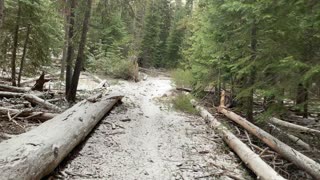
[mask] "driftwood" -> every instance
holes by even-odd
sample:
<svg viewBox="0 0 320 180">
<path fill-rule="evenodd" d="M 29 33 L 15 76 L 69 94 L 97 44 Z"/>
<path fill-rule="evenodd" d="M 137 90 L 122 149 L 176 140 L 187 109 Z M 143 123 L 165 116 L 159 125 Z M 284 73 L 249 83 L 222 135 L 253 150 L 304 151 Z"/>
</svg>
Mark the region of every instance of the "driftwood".
<svg viewBox="0 0 320 180">
<path fill-rule="evenodd" d="M 315 133 L 320 135 L 320 131 L 318 130 L 313 129 L 306 127 L 298 125 L 291 123 L 275 118 L 271 118 L 270 121 L 271 123 L 281 126 L 288 128 L 293 129 L 300 132 Z"/>
<path fill-rule="evenodd" d="M 51 120 L 44 123 L 30 131 L 13 138 L 0 143 L 0 169 L 1 179 L 26 179 L 24 180 L 40 179 L 52 172 L 67 155 L 89 134 L 96 125 L 112 108 L 123 96 L 109 96 L 102 98 L 98 101 L 94 103 L 84 100 L 78 103 L 74 106 Z"/>
<path fill-rule="evenodd" d="M 200 113 L 201 115 L 211 127 L 215 129 L 227 144 L 228 144 L 230 148 L 234 150 L 237 154 L 245 163 L 258 177 L 258 179 L 273 180 L 278 180 L 285 179 L 282 177 L 273 169 L 256 154 L 246 145 L 240 140 L 224 126 L 207 111 L 202 107 L 198 106 L 195 100 L 191 100 L 191 102 L 196 108 Z"/>
<path fill-rule="evenodd" d="M 25 93 L 31 90 L 29 89 L 31 88 L 25 88 L 17 87 L 13 86 L 5 85 L 0 84 L 0 91 L 15 92 L 21 93 Z"/>
<path fill-rule="evenodd" d="M 19 115 L 16 117 L 24 117 L 26 119 L 33 119 L 44 120 L 48 120 L 53 118 L 58 115 L 53 113 L 37 112 L 33 112 L 33 111 L 28 109 L 24 110 L 19 110 L 6 108 L 0 107 L 0 114 L 7 115 L 8 113 L 12 115 Z"/>
<path fill-rule="evenodd" d="M 313 160 L 292 148 L 271 135 L 240 116 L 231 111 L 229 111 L 223 108 L 218 108 L 218 111 L 226 116 L 230 119 L 237 123 L 260 139 L 277 152 L 285 158 L 307 172 L 316 179 L 320 179 L 320 164 L 319 164 Z"/>
</svg>

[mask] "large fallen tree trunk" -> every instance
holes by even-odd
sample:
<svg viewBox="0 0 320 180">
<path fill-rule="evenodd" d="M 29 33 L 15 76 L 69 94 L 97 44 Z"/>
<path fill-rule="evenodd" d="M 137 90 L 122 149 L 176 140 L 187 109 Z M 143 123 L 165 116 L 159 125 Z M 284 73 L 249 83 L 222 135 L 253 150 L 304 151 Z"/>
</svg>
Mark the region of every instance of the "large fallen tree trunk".
<svg viewBox="0 0 320 180">
<path fill-rule="evenodd" d="M 270 122 L 277 125 L 292 129 L 296 130 L 300 132 L 315 133 L 320 135 L 320 131 L 318 130 L 313 129 L 306 127 L 298 125 L 291 123 L 275 118 L 270 118 Z"/>
<path fill-rule="evenodd" d="M 0 91 L 7 91 L 12 92 L 25 93 L 31 90 L 30 88 L 25 88 L 17 87 L 6 85 L 4 85 L 0 84 Z"/>
<path fill-rule="evenodd" d="M 57 114 L 51 113 L 39 112 L 35 112 L 31 110 L 19 110 L 6 108 L 0 107 L 0 114 L 7 115 L 9 113 L 13 116 L 18 114 L 18 117 L 24 117 L 28 119 L 32 119 L 45 120 L 43 121 L 48 120 L 53 118 L 58 115 Z"/>
<path fill-rule="evenodd" d="M 229 111 L 223 108 L 217 108 L 219 112 L 223 114 L 253 134 L 264 142 L 270 147 L 276 151 L 283 156 L 283 157 L 292 162 L 299 167 L 307 172 L 316 179 L 320 179 L 320 164 L 319 164 L 313 160 L 292 148 L 271 135 L 253 124 L 248 121 L 240 116 L 231 111 Z"/>
<path fill-rule="evenodd" d="M 245 165 L 249 167 L 258 177 L 258 179 L 273 180 L 278 180 L 285 179 L 282 177 L 273 169 L 256 154 L 246 145 L 240 140 L 224 126 L 216 119 L 206 110 L 202 107 L 198 106 L 195 100 L 191 100 L 191 102 L 196 108 L 200 113 L 201 115 L 211 127 L 215 129 L 232 150 L 236 152 L 236 153 L 245 163 Z"/>
<path fill-rule="evenodd" d="M 112 108 L 123 96 L 108 96 L 102 98 L 95 102 L 92 102 L 85 100 L 78 103 L 68 110 L 49 121 L 47 121 L 34 129 L 4 142 L 0 143 L 0 169 L 1 179 L 23 179 L 28 180 L 39 179 L 47 175 L 55 169 L 58 165 L 91 131 L 96 125 Z"/>
</svg>

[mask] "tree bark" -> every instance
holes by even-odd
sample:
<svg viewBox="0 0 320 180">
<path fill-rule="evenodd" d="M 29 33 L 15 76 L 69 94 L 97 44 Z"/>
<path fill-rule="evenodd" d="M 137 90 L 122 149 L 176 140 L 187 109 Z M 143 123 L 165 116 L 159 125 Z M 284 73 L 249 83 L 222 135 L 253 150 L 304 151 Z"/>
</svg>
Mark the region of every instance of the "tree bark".
<svg viewBox="0 0 320 180">
<path fill-rule="evenodd" d="M 226 116 L 230 119 L 237 123 L 260 139 L 270 147 L 276 151 L 280 154 L 285 158 L 307 172 L 316 179 L 320 179 L 320 164 L 319 164 L 308 157 L 299 152 L 282 142 L 277 139 L 268 133 L 256 126 L 240 116 L 234 113 L 223 108 L 218 108 L 218 111 Z"/>
<path fill-rule="evenodd" d="M 302 114 L 304 118 L 308 118 L 308 92 L 306 87 L 301 83 L 299 83 L 298 86 L 297 90 L 296 105 L 304 106 L 303 107 L 303 111 L 302 111 L 303 113 Z M 301 109 L 301 107 L 298 108 Z"/>
<path fill-rule="evenodd" d="M 85 0 L 87 1 L 87 5 L 86 10 L 84 17 L 82 31 L 80 42 L 78 50 L 78 53 L 75 66 L 71 84 L 70 88 L 68 92 L 67 97 L 68 102 L 74 102 L 76 98 L 76 93 L 78 85 L 80 74 L 81 71 L 83 67 L 84 55 L 85 46 L 86 44 L 87 34 L 89 27 L 89 21 L 91 12 L 92 0 Z"/>
<path fill-rule="evenodd" d="M 235 151 L 245 164 L 249 168 L 260 178 L 266 180 L 276 180 L 285 179 L 282 177 L 273 169 L 256 154 L 246 145 L 240 140 L 224 126 L 207 111 L 204 108 L 197 105 L 196 101 L 192 100 L 191 101 L 191 102 L 196 108 L 200 113 L 201 115 L 206 121 L 210 126 L 210 127 L 215 129 L 232 150 Z"/>
<path fill-rule="evenodd" d="M 17 14 L 16 23 L 14 31 L 13 42 L 12 54 L 11 65 L 11 77 L 12 85 L 15 86 L 16 86 L 16 55 L 18 47 L 18 38 L 20 22 L 21 10 L 21 3 L 22 2 L 18 1 L 18 10 Z"/>
<path fill-rule="evenodd" d="M 64 18 L 65 22 L 64 26 L 65 32 L 64 42 L 63 53 L 61 61 L 61 65 L 60 80 L 63 81 L 65 76 L 64 77 L 66 66 L 67 55 L 68 47 L 68 35 L 69 29 L 68 25 L 69 21 L 69 16 L 70 11 L 68 9 L 68 0 L 65 0 L 64 3 Z"/>
<path fill-rule="evenodd" d="M 51 120 L 46 122 L 28 132 L 0 143 L 0 173 L 2 179 L 23 179 L 27 180 L 36 179 L 40 179 L 54 170 L 59 164 L 92 130 L 96 125 L 112 108 L 123 96 L 107 96 L 94 103 L 84 100 L 78 103 L 74 106 Z"/>
<path fill-rule="evenodd" d="M 18 117 L 24 117 L 30 119 L 34 119 L 41 120 L 45 121 L 53 118 L 58 115 L 58 114 L 42 112 L 34 112 L 31 110 L 25 110 L 21 111 L 19 110 L 6 108 L 0 107 L 0 114 L 5 115 L 9 114 L 8 113 L 8 112 L 12 115 L 18 114 L 19 113 Z"/>
<path fill-rule="evenodd" d="M 270 122 L 277 125 L 288 128 L 292 129 L 299 132 L 312 133 L 314 133 L 320 135 L 320 131 L 315 129 L 313 129 L 306 127 L 291 123 L 281 120 L 277 118 L 270 118 Z"/>
<path fill-rule="evenodd" d="M 74 34 L 75 18 L 75 14 L 76 0 L 70 0 L 70 16 L 68 17 L 69 21 L 68 27 L 69 25 L 68 34 L 68 45 L 66 59 L 66 93 L 65 91 L 66 97 L 68 93 L 71 85 L 72 75 L 72 59 L 74 55 L 74 43 L 72 42 L 73 40 Z"/>
<path fill-rule="evenodd" d="M 4 0 L 0 0 L 0 36 L 2 36 L 2 27 L 4 19 L 4 11 L 5 7 L 4 4 Z"/>
<path fill-rule="evenodd" d="M 38 79 L 37 78 L 35 85 L 30 89 L 32 90 L 39 91 L 43 91 L 44 84 L 50 80 L 46 79 L 45 80 L 45 75 L 43 71 L 41 75 Z"/>
<path fill-rule="evenodd" d="M 20 84 L 21 82 L 21 78 L 24 66 L 25 58 L 26 58 L 27 48 L 29 40 L 30 30 L 31 30 L 30 23 L 27 27 L 26 38 L 24 43 L 23 52 L 21 60 L 19 72 L 18 77 L 18 85 L 20 88 L 21 84 Z"/>
</svg>

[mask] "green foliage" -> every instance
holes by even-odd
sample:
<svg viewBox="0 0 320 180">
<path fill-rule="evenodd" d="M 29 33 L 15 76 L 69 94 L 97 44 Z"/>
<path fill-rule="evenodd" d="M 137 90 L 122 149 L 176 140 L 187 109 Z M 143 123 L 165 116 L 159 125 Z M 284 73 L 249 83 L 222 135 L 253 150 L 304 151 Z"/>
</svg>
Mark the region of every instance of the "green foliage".
<svg viewBox="0 0 320 180">
<path fill-rule="evenodd" d="M 186 41 L 187 45 L 183 47 L 181 64 L 186 68 L 190 68 L 197 82 L 193 86 L 203 88 L 214 82 L 216 87 L 222 87 L 222 85 L 230 89 L 237 95 L 237 99 L 243 99 L 252 96 L 252 92 L 262 93 L 266 97 L 273 97 L 275 102 L 272 106 L 277 108 L 269 107 L 267 114 L 278 114 L 277 109 L 282 109 L 276 106 L 282 106 L 281 101 L 286 98 L 295 98 L 298 83 L 303 83 L 307 88 L 311 84 L 316 84 L 319 88 L 319 79 L 320 37 L 319 39 L 320 25 L 319 14 L 320 6 L 320 2 L 306 3 L 303 1 L 296 1 L 288 2 L 283 0 L 277 1 L 268 0 L 264 1 L 252 1 L 246 0 L 242 1 L 232 0 L 228 1 L 212 0 L 200 0 L 198 6 L 193 14 L 189 27 L 192 35 Z"/>
<path fill-rule="evenodd" d="M 171 75 L 172 79 L 177 87 L 192 87 L 193 84 L 195 80 L 191 71 L 190 70 L 176 69 L 171 72 Z"/>
<path fill-rule="evenodd" d="M 177 96 L 173 98 L 172 102 L 173 106 L 176 110 L 180 110 L 180 111 L 192 114 L 197 114 L 198 112 L 193 106 L 190 101 L 193 98 L 191 97 L 193 96 L 189 95 L 180 94 L 178 95 Z"/>
<path fill-rule="evenodd" d="M 18 1 L 10 0 L 5 1 L 6 12 L 4 24 L 3 28 L 4 38 L 1 45 L 2 59 L 2 66 L 7 66 L 9 56 L 4 56 L 5 53 L 11 51 L 13 40 L 13 35 L 17 19 L 18 4 L 20 3 L 21 8 L 20 21 L 18 22 L 19 26 L 18 41 L 18 48 L 22 50 L 25 39 L 27 26 L 30 26 L 29 44 L 27 45 L 27 49 L 25 69 L 31 73 L 33 73 L 42 65 L 47 65 L 51 63 L 52 55 L 59 55 L 63 43 L 63 19 L 59 13 L 59 5 L 52 1 L 48 0 L 22 0 Z"/>
</svg>

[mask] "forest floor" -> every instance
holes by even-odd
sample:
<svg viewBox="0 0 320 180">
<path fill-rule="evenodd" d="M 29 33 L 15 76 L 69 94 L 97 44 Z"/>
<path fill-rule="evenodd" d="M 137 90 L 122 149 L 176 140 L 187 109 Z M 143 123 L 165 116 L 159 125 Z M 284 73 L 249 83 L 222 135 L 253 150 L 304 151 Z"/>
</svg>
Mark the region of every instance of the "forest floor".
<svg viewBox="0 0 320 180">
<path fill-rule="evenodd" d="M 171 96 L 174 88 L 169 78 L 165 77 L 148 77 L 146 81 L 141 81 L 137 83 L 125 81 L 119 81 L 114 85 L 108 86 L 108 92 L 122 92 L 125 96 L 122 104 L 118 106 L 105 118 L 101 122 L 84 142 L 77 147 L 55 171 L 47 179 L 124 179 L 128 180 L 133 179 L 245 179 L 251 179 L 250 175 L 241 162 L 225 145 L 222 140 L 210 130 L 206 126 L 204 121 L 200 117 L 189 115 L 175 111 L 171 108 L 169 102 L 165 103 Z"/>
</svg>

